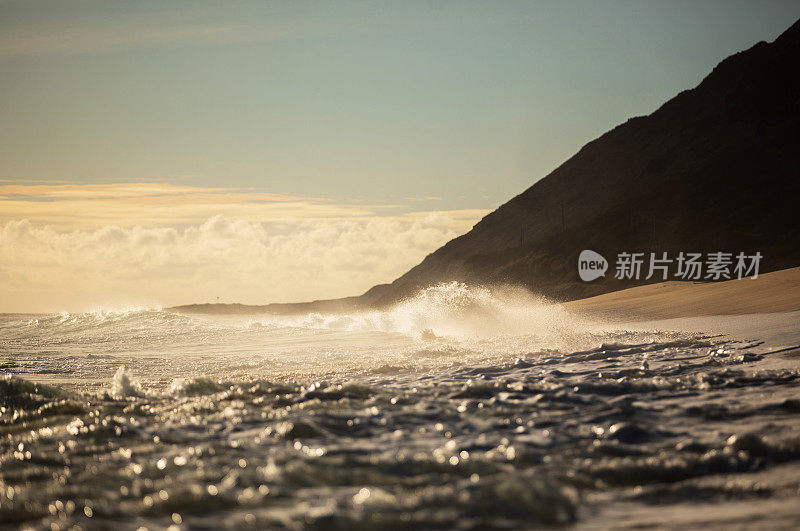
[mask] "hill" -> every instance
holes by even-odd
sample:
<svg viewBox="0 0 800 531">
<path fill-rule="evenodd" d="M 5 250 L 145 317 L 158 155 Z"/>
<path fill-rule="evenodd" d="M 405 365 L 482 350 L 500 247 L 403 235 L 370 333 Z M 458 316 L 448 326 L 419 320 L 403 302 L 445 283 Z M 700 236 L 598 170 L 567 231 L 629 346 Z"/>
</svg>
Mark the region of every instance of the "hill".
<svg viewBox="0 0 800 531">
<path fill-rule="evenodd" d="M 515 283 L 555 300 L 568 301 L 647 284 L 647 280 L 615 280 L 612 266 L 619 252 L 666 252 L 673 257 L 680 252 L 761 252 L 761 273 L 800 266 L 800 224 L 798 220 L 800 184 L 800 20 L 772 43 L 761 42 L 722 61 L 696 88 L 682 92 L 648 116 L 632 118 L 593 141 L 544 178 L 482 219 L 471 231 L 445 244 L 391 284 L 377 285 L 359 297 L 309 303 L 225 308 L 207 304 L 180 308 L 189 311 L 273 311 L 278 313 L 387 306 L 430 284 L 453 280 L 482 285 Z M 578 254 L 585 248 L 599 252 L 611 262 L 612 273 L 594 282 L 582 282 L 577 275 Z"/>
<path fill-rule="evenodd" d="M 631 119 L 589 143 L 550 174 L 482 219 L 470 232 L 447 243 L 390 285 L 375 287 L 364 295 L 377 305 L 389 303 L 429 284 L 449 279 L 482 284 L 501 282 L 522 284 L 533 291 L 558 300 L 571 300 L 631 287 L 644 282 L 615 280 L 612 275 L 588 284 L 577 277 L 577 257 L 583 248 L 598 251 L 612 263 L 618 252 L 712 252 L 762 252 L 761 270 L 767 272 L 800 265 L 800 224 L 797 217 L 800 182 L 800 20 L 772 43 L 761 42 L 722 61 L 696 88 L 682 92 L 648 116 Z"/>
</svg>

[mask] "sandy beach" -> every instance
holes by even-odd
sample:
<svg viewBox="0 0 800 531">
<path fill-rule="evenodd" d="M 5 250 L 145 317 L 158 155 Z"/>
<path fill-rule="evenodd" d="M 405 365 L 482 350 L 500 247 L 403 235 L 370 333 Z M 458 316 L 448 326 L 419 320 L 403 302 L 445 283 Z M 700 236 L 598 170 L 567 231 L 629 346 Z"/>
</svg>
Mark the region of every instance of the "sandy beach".
<svg viewBox="0 0 800 531">
<path fill-rule="evenodd" d="M 748 278 L 717 282 L 681 282 L 673 281 L 637 287 L 565 303 L 564 307 L 569 311 L 597 317 L 628 320 L 642 320 L 715 315 L 736 315 L 793 311 L 800 310 L 800 267 L 760 275 L 755 279 Z"/>
</svg>

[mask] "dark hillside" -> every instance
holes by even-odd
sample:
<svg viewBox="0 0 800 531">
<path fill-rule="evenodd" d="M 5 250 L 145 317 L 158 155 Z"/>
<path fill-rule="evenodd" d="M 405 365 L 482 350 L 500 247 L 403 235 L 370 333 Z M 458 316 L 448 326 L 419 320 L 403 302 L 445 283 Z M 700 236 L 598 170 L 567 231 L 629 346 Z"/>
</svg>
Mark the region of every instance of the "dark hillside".
<svg viewBox="0 0 800 531">
<path fill-rule="evenodd" d="M 800 265 L 800 233 L 798 220 L 800 189 L 800 21 L 771 44 L 763 42 L 724 60 L 696 88 L 680 93 L 649 116 L 633 118 L 591 142 L 554 171 L 480 221 L 470 232 L 449 242 L 390 285 L 373 288 L 367 295 L 378 304 L 392 302 L 426 285 L 445 280 L 460 280 L 474 283 L 517 282 L 545 295 L 564 301 L 637 285 L 632 281 L 615 281 L 612 274 L 593 283 L 582 283 L 577 276 L 577 256 L 583 248 L 595 249 L 609 259 L 613 270 L 616 254 L 621 251 L 696 252 L 762 252 L 762 272 Z"/>
</svg>

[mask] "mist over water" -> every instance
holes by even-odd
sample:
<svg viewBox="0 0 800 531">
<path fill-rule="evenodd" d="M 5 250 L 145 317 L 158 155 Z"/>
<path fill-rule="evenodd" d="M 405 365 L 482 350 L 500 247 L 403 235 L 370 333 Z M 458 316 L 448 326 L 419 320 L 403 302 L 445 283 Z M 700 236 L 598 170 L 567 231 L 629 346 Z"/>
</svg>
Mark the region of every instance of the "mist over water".
<svg viewBox="0 0 800 531">
<path fill-rule="evenodd" d="M 373 529 L 513 529 L 570 524 L 621 528 L 654 523 L 692 528 L 709 517 L 701 502 L 714 508 L 721 528 L 735 521 L 736 511 L 755 511 L 767 499 L 771 512 L 760 521 L 786 527 L 800 521 L 796 501 L 800 480 L 799 370 L 771 365 L 756 350 L 762 341 L 592 322 L 520 290 L 471 288 L 452 282 L 435 286 L 384 311 L 295 315 L 192 315 L 147 308 L 74 314 L 0 315 L 0 522 L 37 527 L 163 528 L 172 525 L 194 528 Z"/>
<path fill-rule="evenodd" d="M 132 374 L 154 386 L 176 377 L 242 378 L 248 376 L 271 378 L 306 378 L 353 375 L 392 371 L 406 374 L 466 364 L 498 363 L 540 351 L 586 349 L 633 334 L 607 331 L 521 289 L 501 288 L 490 291 L 453 282 L 431 287 L 389 309 L 336 314 L 270 315 L 187 315 L 159 309 L 100 310 L 83 314 L 0 315 L 1 346 L 6 355 L 4 369 L 43 381 L 83 386 L 107 381 L 120 365 L 125 365 Z"/>
</svg>

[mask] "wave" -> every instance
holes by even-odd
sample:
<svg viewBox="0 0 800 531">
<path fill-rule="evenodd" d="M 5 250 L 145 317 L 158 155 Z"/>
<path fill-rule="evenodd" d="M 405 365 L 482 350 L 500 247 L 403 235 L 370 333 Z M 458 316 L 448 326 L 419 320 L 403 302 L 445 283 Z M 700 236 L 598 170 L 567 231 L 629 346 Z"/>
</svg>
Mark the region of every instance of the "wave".
<svg viewBox="0 0 800 531">
<path fill-rule="evenodd" d="M 288 327 L 368 332 L 398 333 L 422 339 L 445 338 L 455 338 L 474 339 L 498 336 L 537 334 L 544 335 L 587 327 L 585 322 L 569 314 L 559 305 L 538 297 L 523 289 L 504 287 L 492 288 L 471 287 L 459 282 L 450 282 L 436 285 L 422 290 L 415 295 L 385 310 L 361 311 L 334 314 L 312 313 L 299 316 L 260 316 L 247 322 L 247 327 Z"/>
<path fill-rule="evenodd" d="M 124 309 L 99 309 L 92 312 L 51 314 L 32 317 L 25 322 L 12 323 L 28 334 L 33 330 L 66 333 L 113 328 L 146 329 L 150 330 L 200 328 L 219 330 L 223 329 L 253 331 L 289 328 L 362 332 L 375 332 L 401 334 L 420 339 L 447 338 L 486 338 L 496 336 L 533 334 L 544 335 L 586 326 L 561 307 L 522 289 L 470 287 L 462 283 L 450 282 L 430 287 L 388 309 L 332 313 L 315 312 L 299 315 L 254 314 L 241 316 L 212 315 L 192 316 L 152 307 L 136 307 Z"/>
<path fill-rule="evenodd" d="M 5 370 L 60 382 L 95 382 L 109 378 L 124 364 L 140 381 L 167 383 L 176 377 L 245 377 L 249 375 L 286 378 L 324 377 L 365 373 L 398 375 L 451 369 L 464 364 L 482 365 L 512 362 L 518 358 L 579 351 L 613 343 L 643 343 L 655 337 L 661 343 L 673 335 L 610 329 L 569 314 L 563 307 L 519 289 L 470 287 L 458 282 L 435 285 L 385 310 L 358 311 L 343 313 L 292 315 L 253 314 L 249 315 L 189 315 L 163 309 L 145 308 L 34 316 L 0 315 L 0 350 L 7 354 Z M 126 385 L 120 384 L 120 393 L 125 394 Z"/>
</svg>

